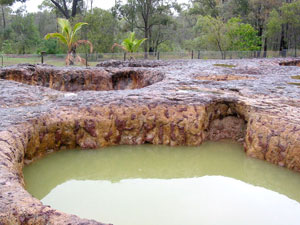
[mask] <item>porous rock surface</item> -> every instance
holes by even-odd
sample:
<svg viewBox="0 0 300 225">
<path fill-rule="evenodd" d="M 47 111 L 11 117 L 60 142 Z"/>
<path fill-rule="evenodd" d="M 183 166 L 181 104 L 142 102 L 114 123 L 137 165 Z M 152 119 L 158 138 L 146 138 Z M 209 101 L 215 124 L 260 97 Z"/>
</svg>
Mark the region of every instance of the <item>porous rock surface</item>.
<svg viewBox="0 0 300 225">
<path fill-rule="evenodd" d="M 157 62 L 144 62 L 139 68 L 122 67 L 123 63 L 118 64 L 119 68 L 108 67 L 86 68 L 60 68 L 44 65 L 19 65 L 0 69 L 0 224 L 103 224 L 95 221 L 82 219 L 76 216 L 63 213 L 44 205 L 38 200 L 32 197 L 25 189 L 22 171 L 24 165 L 48 153 L 61 149 L 79 148 L 84 149 L 96 148 L 120 144 L 141 144 L 146 143 L 172 145 L 199 145 L 206 140 L 232 139 L 243 143 L 246 154 L 300 172 L 300 89 L 295 85 L 288 84 L 295 81 L 290 77 L 300 75 L 300 67 L 292 66 L 280 66 L 281 59 L 253 59 L 251 60 L 206 60 Z M 213 66 L 220 63 L 234 65 L 234 67 Z M 296 59 L 285 59 L 291 61 Z"/>
</svg>

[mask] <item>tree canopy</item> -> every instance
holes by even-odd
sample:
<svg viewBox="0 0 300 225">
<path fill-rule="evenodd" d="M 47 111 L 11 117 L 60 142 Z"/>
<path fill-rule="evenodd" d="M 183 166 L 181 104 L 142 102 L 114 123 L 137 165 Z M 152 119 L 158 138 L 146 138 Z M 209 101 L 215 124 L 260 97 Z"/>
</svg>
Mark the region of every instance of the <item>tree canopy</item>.
<svg viewBox="0 0 300 225">
<path fill-rule="evenodd" d="M 99 53 L 111 52 L 113 43 L 120 43 L 127 38 L 128 33 L 134 32 L 137 39 L 146 39 L 138 51 L 144 51 L 147 58 L 148 52 L 169 51 L 202 50 L 220 51 L 224 55 L 226 51 L 257 51 L 259 55 L 266 56 L 266 51 L 283 51 L 292 50 L 296 52 L 300 44 L 300 0 L 192 0 L 183 4 L 175 0 L 138 0 L 114 1 L 114 7 L 109 10 L 105 10 L 95 7 L 95 0 L 44 0 L 38 12 L 28 13 L 25 8 L 13 11 L 12 5 L 16 2 L 24 2 L 27 0 L 0 0 L 1 9 L 0 28 L 0 51 L 6 53 L 33 53 L 44 51 L 51 53 L 57 53 L 64 52 L 66 47 L 55 40 L 44 40 L 45 33 L 58 33 L 57 17 L 68 19 L 73 26 L 77 23 L 82 21 L 90 25 L 83 28 L 77 33 L 79 40 L 88 40 L 93 43 L 95 51 Z M 85 51 L 84 48 L 79 47 L 77 51 Z"/>
</svg>

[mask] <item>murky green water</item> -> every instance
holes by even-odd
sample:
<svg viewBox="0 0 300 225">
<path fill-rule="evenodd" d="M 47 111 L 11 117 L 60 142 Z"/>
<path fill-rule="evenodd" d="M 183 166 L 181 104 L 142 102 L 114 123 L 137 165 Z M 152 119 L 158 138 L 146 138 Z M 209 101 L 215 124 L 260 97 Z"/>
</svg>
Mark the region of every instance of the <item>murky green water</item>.
<svg viewBox="0 0 300 225">
<path fill-rule="evenodd" d="M 80 216 L 118 225 L 181 225 L 185 224 L 198 225 L 300 225 L 300 174 L 256 159 L 247 158 L 240 145 L 227 142 L 212 143 L 208 142 L 199 147 L 172 147 L 147 145 L 139 146 L 123 146 L 111 147 L 97 151 L 80 151 L 76 150 L 59 152 L 48 156 L 24 168 L 27 190 L 44 203 L 62 211 Z"/>
</svg>

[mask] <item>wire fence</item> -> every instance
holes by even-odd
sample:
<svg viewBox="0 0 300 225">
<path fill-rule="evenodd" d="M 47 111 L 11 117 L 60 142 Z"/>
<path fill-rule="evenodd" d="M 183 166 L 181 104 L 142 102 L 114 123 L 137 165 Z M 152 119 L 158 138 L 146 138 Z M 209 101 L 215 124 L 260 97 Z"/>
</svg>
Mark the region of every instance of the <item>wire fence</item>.
<svg viewBox="0 0 300 225">
<path fill-rule="evenodd" d="M 145 53 L 141 52 L 135 53 L 104 53 L 82 54 L 78 54 L 83 60 L 79 63 L 73 64 L 76 66 L 96 66 L 99 62 L 103 61 L 112 60 L 144 60 L 144 59 L 151 60 L 169 60 L 192 59 L 196 60 L 219 59 L 241 59 L 264 58 L 293 57 L 297 57 L 298 50 L 286 50 L 282 51 L 266 51 L 268 52 L 260 51 L 226 51 L 222 52 L 218 51 L 196 51 L 174 52 L 153 52 Z M 25 54 L 21 55 L 15 54 L 0 54 L 0 66 L 8 66 L 18 64 L 45 64 L 57 66 L 66 66 L 66 54 L 47 54 L 43 53 L 41 54 Z"/>
</svg>

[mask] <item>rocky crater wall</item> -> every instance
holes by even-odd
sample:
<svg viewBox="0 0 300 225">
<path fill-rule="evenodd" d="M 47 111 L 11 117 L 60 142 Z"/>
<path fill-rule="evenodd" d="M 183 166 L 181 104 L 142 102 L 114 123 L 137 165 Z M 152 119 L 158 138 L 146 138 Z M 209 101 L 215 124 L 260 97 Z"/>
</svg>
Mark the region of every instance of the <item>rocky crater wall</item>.
<svg viewBox="0 0 300 225">
<path fill-rule="evenodd" d="M 11 80 L 26 84 L 48 87 L 56 90 L 70 92 L 74 92 L 91 90 L 98 91 L 134 89 L 139 89 L 153 84 L 162 80 L 163 76 L 161 73 L 148 71 L 141 69 L 128 68 L 118 69 L 107 69 L 95 68 L 91 69 L 71 68 L 57 68 L 49 66 L 43 66 L 25 65 L 22 67 L 11 67 L 1 70 L 0 75 L 0 79 Z"/>
<path fill-rule="evenodd" d="M 199 145 L 206 140 L 211 140 L 232 139 L 243 143 L 246 130 L 246 121 L 244 115 L 239 114 L 244 112 L 238 112 L 238 108 L 235 104 L 227 103 L 215 103 L 208 106 L 202 106 L 170 105 L 166 104 L 160 105 L 149 105 L 142 107 L 138 105 L 123 107 L 116 105 L 112 105 L 108 107 L 96 107 L 91 108 L 87 111 L 78 111 L 74 108 L 69 112 L 62 113 L 58 112 L 46 117 L 41 121 L 34 123 L 33 127 L 28 133 L 27 142 L 25 153 L 25 160 L 27 163 L 34 159 L 42 156 L 50 151 L 62 149 L 72 149 L 76 148 L 87 149 L 92 149 L 115 145 L 133 145 L 149 143 L 159 145 L 185 145 L 192 146 Z"/>
</svg>

